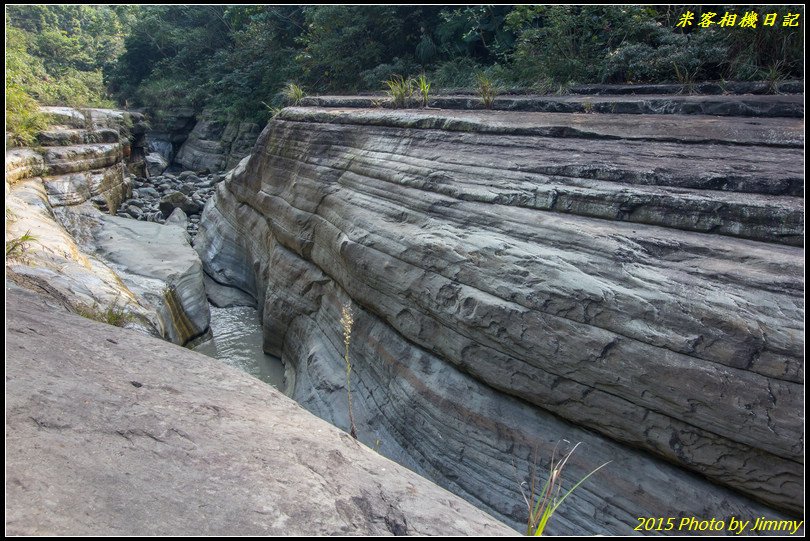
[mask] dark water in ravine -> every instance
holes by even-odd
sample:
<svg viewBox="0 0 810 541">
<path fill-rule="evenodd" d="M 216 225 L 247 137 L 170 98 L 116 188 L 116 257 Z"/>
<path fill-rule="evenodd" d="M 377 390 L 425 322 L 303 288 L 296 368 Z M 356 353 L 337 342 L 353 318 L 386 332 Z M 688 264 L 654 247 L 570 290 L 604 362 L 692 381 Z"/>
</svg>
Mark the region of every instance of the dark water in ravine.
<svg viewBox="0 0 810 541">
<path fill-rule="evenodd" d="M 251 307 L 242 306 L 225 308 L 210 306 L 211 314 L 211 327 L 213 339 L 199 345 L 194 350 L 223 361 L 250 374 L 284 391 L 284 366 L 279 358 L 265 354 L 262 349 L 262 329 L 257 310 Z"/>
</svg>

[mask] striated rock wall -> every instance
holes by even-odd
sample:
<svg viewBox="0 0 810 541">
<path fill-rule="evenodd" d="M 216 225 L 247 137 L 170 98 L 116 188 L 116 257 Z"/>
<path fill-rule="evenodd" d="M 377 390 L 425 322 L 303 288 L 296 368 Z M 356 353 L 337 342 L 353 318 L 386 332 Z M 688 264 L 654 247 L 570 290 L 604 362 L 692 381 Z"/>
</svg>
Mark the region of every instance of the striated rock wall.
<svg viewBox="0 0 810 541">
<path fill-rule="evenodd" d="M 177 153 L 174 161 L 185 169 L 198 170 L 206 170 L 213 172 L 231 169 L 243 158 L 250 153 L 262 127 L 255 123 L 239 122 L 228 122 L 214 119 L 210 114 L 204 112 Z"/>
<path fill-rule="evenodd" d="M 266 352 L 282 357 L 288 368 L 290 394 L 312 411 L 344 428 L 348 427 L 340 313 L 343 303 L 353 306 L 357 322 L 352 340 L 353 382 L 359 437 L 392 457 L 517 526 L 526 519 L 519 485 L 537 455 L 544 466 L 556 446 L 582 441 L 570 478 L 580 477 L 607 460 L 614 461 L 567 500 L 552 528 L 553 533 L 626 533 L 638 516 L 779 516 L 803 512 L 803 126 L 798 120 L 668 116 L 363 110 L 291 108 L 281 113 L 263 132 L 252 155 L 229 176 L 206 207 L 196 245 L 209 276 L 255 296 L 263 310 Z"/>
<path fill-rule="evenodd" d="M 71 309 L 99 318 L 109 311 L 124 310 L 134 318 L 128 326 L 158 335 L 181 345 L 204 335 L 208 331 L 209 314 L 200 262 L 186 232 L 179 228 L 118 219 L 103 212 L 113 212 L 133 194 L 128 169 L 133 163 L 125 159 L 124 147 L 132 149 L 143 141 L 143 116 L 138 114 L 112 110 L 45 107 L 55 124 L 39 136 L 42 146 L 35 149 L 12 149 L 6 152 L 6 242 L 30 233 L 35 239 L 27 242 L 20 257 L 7 262 L 11 279 L 24 287 L 49 294 Z"/>
</svg>

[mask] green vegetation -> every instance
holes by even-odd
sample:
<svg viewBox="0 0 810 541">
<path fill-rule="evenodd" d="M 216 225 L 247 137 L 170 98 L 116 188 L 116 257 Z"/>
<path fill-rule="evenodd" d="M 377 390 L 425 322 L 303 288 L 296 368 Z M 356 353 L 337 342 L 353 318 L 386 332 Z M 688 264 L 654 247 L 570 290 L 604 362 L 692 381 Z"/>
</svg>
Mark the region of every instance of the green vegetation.
<svg viewBox="0 0 810 541">
<path fill-rule="evenodd" d="M 482 73 L 477 74 L 477 85 L 476 89 L 478 94 L 481 99 L 483 106 L 487 109 L 492 109 L 497 91 L 494 81 Z"/>
<path fill-rule="evenodd" d="M 350 305 L 344 304 L 341 309 L 341 324 L 343 329 L 345 350 L 344 359 L 346 366 L 346 377 L 348 401 L 348 411 L 350 423 L 350 433 L 353 438 L 357 439 L 357 433 L 353 415 L 351 385 L 351 365 L 349 353 L 352 329 L 354 324 L 353 314 Z"/>
<path fill-rule="evenodd" d="M 383 82 L 389 88 L 386 92 L 395 108 L 403 108 L 407 106 L 407 103 L 414 91 L 413 80 L 407 77 L 407 79 L 400 75 L 396 75 L 389 79 Z"/>
<path fill-rule="evenodd" d="M 103 70 L 112 66 L 123 51 L 123 35 L 125 27 L 130 24 L 131 7 L 121 6 L 9 5 L 6 10 L 6 130 L 11 136 L 11 145 L 30 145 L 34 143 L 37 133 L 47 126 L 46 118 L 38 112 L 38 105 L 96 106 L 113 107 L 115 102 L 109 98 L 102 74 Z"/>
<path fill-rule="evenodd" d="M 532 476 L 529 498 L 524 495 L 529 511 L 529 516 L 527 524 L 527 536 L 541 536 L 554 513 L 568 496 L 572 493 L 590 477 L 610 462 L 606 462 L 589 473 L 568 490 L 563 493 L 562 482 L 562 474 L 570 458 L 581 443 L 577 443 L 561 460 L 556 461 L 556 448 L 552 456 L 549 467 L 548 477 L 542 488 L 538 491 L 536 487 L 537 476 L 535 471 Z"/>
<path fill-rule="evenodd" d="M 105 309 L 100 308 L 96 302 L 92 307 L 78 307 L 75 312 L 83 317 L 111 325 L 120 327 L 124 326 L 133 319 L 132 315 L 128 313 L 124 307 L 119 305 L 119 297 L 114 302 Z"/>
<path fill-rule="evenodd" d="M 503 89 L 529 89 L 542 92 L 564 90 L 577 83 L 665 83 L 688 79 L 692 84 L 708 80 L 768 80 L 774 92 L 781 80 L 803 77 L 804 28 L 780 25 L 787 12 L 804 15 L 804 6 L 603 6 L 547 5 L 447 6 L 272 6 L 268 5 L 36 6 L 17 5 L 7 7 L 7 72 L 10 82 L 40 104 L 107 105 L 108 94 L 135 107 L 148 107 L 154 112 L 180 106 L 210 109 L 223 118 L 260 121 L 270 118 L 270 110 L 291 101 L 284 91 L 290 80 L 313 93 L 347 93 L 379 89 L 379 84 L 400 75 L 404 81 L 423 73 L 431 91 L 477 87 L 476 74 L 481 74 Z M 740 13 L 753 9 L 763 19 L 766 13 L 776 14 L 776 25 L 751 28 L 698 27 L 703 12 Z M 694 12 L 694 25 L 684 27 L 675 26 L 685 10 Z"/>
<path fill-rule="evenodd" d="M 425 74 L 420 74 L 415 80 L 415 85 L 421 97 L 422 105 L 423 108 L 427 107 L 428 105 L 429 96 L 431 84 L 426 78 Z"/>
<path fill-rule="evenodd" d="M 282 91 L 282 93 L 287 102 L 293 105 L 298 105 L 305 96 L 303 89 L 298 85 L 291 82 L 286 85 Z"/>
<path fill-rule="evenodd" d="M 19 237 L 16 237 L 6 241 L 5 245 L 6 257 L 6 261 L 15 261 L 13 260 L 25 261 L 25 254 L 29 247 L 29 243 L 37 242 L 36 236 L 32 236 L 29 229 L 26 233 Z"/>
</svg>

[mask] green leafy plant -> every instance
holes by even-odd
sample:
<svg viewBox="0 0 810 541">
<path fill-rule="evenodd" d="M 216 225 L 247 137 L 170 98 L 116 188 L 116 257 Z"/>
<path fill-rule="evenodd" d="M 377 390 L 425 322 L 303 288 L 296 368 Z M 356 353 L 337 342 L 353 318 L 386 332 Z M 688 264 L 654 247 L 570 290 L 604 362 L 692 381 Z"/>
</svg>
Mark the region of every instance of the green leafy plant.
<svg viewBox="0 0 810 541">
<path fill-rule="evenodd" d="M 11 261 L 16 260 L 25 261 L 25 253 L 29 248 L 29 244 L 37 241 L 36 237 L 30 234 L 30 229 L 24 234 L 6 241 L 5 247 L 6 249 L 6 260 Z M 11 211 L 7 211 L 7 218 L 8 218 Z"/>
<path fill-rule="evenodd" d="M 551 458 L 548 477 L 542 488 L 538 491 L 536 487 L 537 482 L 536 465 L 535 470 L 532 474 L 530 492 L 529 496 L 523 493 L 529 512 L 527 527 L 527 536 L 538 536 L 542 535 L 550 519 L 566 498 L 595 473 L 610 463 L 610 461 L 603 464 L 590 472 L 568 490 L 563 492 L 563 472 L 570 458 L 581 443 L 577 443 L 560 461 L 556 460 L 556 446 Z"/>
<path fill-rule="evenodd" d="M 586 100 L 582 102 L 583 112 L 587 114 L 590 114 L 594 112 L 594 104 L 590 100 Z"/>
<path fill-rule="evenodd" d="M 428 103 L 430 89 L 431 87 L 431 83 L 427 81 L 426 75 L 422 74 L 415 79 L 416 87 L 421 96 L 422 102 L 422 107 L 427 107 Z"/>
<path fill-rule="evenodd" d="M 305 93 L 302 87 L 292 82 L 288 82 L 282 90 L 282 94 L 287 102 L 295 106 L 296 106 L 302 101 L 305 96 Z"/>
<path fill-rule="evenodd" d="M 396 75 L 389 79 L 383 82 L 389 88 L 386 92 L 393 104 L 394 108 L 403 108 L 407 106 L 407 102 L 414 92 L 414 81 L 410 78 L 407 79 L 400 75 Z"/>
<path fill-rule="evenodd" d="M 494 103 L 495 97 L 497 94 L 497 89 L 494 81 L 483 73 L 479 73 L 477 76 L 477 92 L 482 102 L 483 106 L 487 109 L 491 109 Z"/>
<path fill-rule="evenodd" d="M 348 409 L 350 424 L 350 433 L 353 438 L 357 440 L 357 433 L 353 413 L 351 387 L 351 373 L 352 367 L 349 354 L 351 340 L 351 336 L 354 323 L 353 313 L 349 304 L 344 304 L 341 309 L 341 323 L 343 330 L 345 350 L 344 357 L 346 368 L 346 378 L 348 401 Z"/>
</svg>

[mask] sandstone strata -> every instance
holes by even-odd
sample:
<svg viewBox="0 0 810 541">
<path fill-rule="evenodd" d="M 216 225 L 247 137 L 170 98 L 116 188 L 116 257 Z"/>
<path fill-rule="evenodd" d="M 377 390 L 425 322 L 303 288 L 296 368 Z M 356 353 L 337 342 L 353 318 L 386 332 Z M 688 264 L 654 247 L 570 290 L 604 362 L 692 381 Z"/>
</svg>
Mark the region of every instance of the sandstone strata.
<svg viewBox="0 0 810 541">
<path fill-rule="evenodd" d="M 133 148 L 143 143 L 144 120 L 142 115 L 114 110 L 47 107 L 43 109 L 57 123 L 40 135 L 39 149 L 12 149 L 6 153 L 6 241 L 28 234 L 34 235 L 20 255 L 7 262 L 11 280 L 30 289 L 48 293 L 63 305 L 92 317 L 103 318 L 106 312 L 122 310 L 132 318 L 126 325 L 184 344 L 206 333 L 209 316 L 199 259 L 191 247 L 187 233 L 179 228 L 118 219 L 97 210 L 113 212 L 133 194 L 128 169 L 133 163 L 124 160 L 123 147 Z"/>
<path fill-rule="evenodd" d="M 625 533 L 638 516 L 749 516 L 803 512 L 803 126 L 792 119 L 548 114 L 483 112 L 289 109 L 282 112 L 263 132 L 250 159 L 242 162 L 207 205 L 196 245 L 211 278 L 254 295 L 263 311 L 266 352 L 279 356 L 296 372 L 288 392 L 312 411 L 344 428 L 348 427 L 340 318 L 342 304 L 353 306 L 357 322 L 352 340 L 355 411 L 362 440 L 381 440 L 381 451 L 517 526 L 526 516 L 516 480 L 530 470 L 536 448 L 544 465 L 559 441 L 583 442 L 570 474 L 574 479 L 608 460 L 614 461 L 565 502 L 553 533 Z"/>
<path fill-rule="evenodd" d="M 175 157 L 175 162 L 186 169 L 199 170 L 205 170 L 213 172 L 229 169 L 233 167 L 250 152 L 261 130 L 261 126 L 254 123 L 244 122 L 229 122 L 215 119 L 205 112 L 197 122 Z"/>
</svg>

